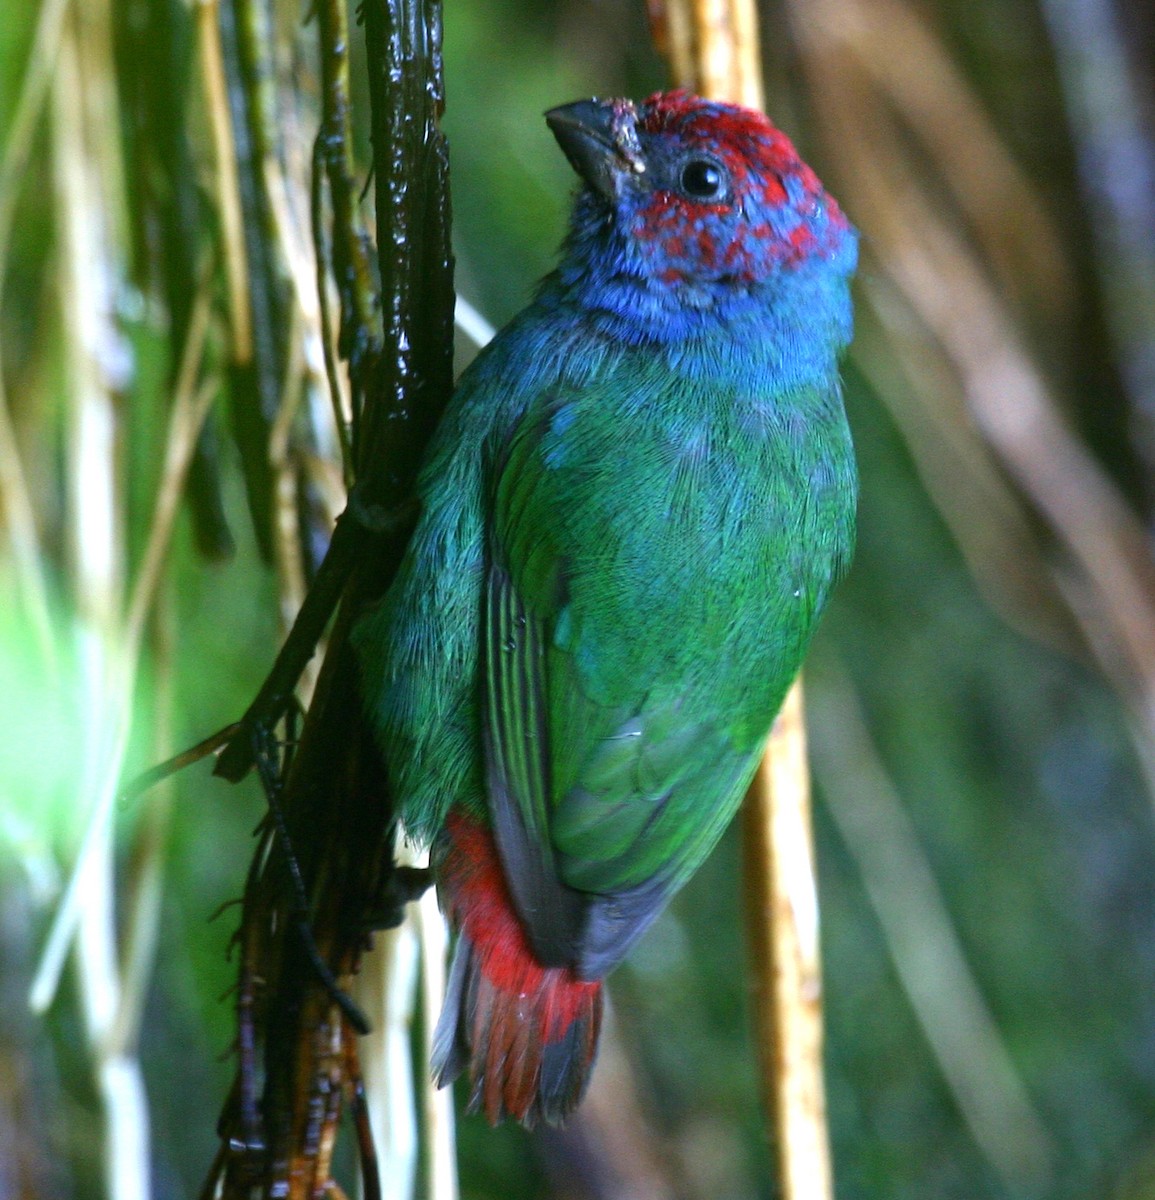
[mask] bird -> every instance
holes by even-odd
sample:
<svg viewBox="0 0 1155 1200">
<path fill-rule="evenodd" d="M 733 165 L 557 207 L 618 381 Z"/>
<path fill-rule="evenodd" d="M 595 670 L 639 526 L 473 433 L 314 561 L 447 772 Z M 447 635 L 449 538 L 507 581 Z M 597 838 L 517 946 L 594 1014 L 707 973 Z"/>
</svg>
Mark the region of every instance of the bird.
<svg viewBox="0 0 1155 1200">
<path fill-rule="evenodd" d="M 852 556 L 858 479 L 838 367 L 852 334 L 851 288 L 858 234 L 785 135 L 761 112 L 675 90 L 642 100 L 585 99 L 549 110 L 545 120 L 581 181 L 555 271 L 464 372 L 434 434 L 416 482 L 421 515 L 387 593 L 358 617 L 351 634 L 365 715 L 382 755 L 405 835 L 428 848 L 438 897 L 457 939 L 430 1065 L 440 1086 L 468 1073 L 470 1108 L 497 1122 L 561 1124 L 582 1099 L 595 1059 L 607 977 L 711 851 L 740 804 L 820 615 Z"/>
</svg>

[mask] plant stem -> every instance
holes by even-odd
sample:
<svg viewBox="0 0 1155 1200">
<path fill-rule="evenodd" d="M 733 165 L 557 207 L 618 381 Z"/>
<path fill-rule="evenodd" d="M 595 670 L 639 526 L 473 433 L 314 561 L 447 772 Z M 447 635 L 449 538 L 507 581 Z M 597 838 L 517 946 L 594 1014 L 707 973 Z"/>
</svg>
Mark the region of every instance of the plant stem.
<svg viewBox="0 0 1155 1200">
<path fill-rule="evenodd" d="M 764 759 L 749 791 L 743 810 L 745 882 L 762 1090 L 772 1120 L 783 1200 L 829 1200 L 833 1193 L 823 1071 L 823 1026 L 816 881 L 810 817 L 810 792 L 801 681 L 790 690 L 771 732 Z M 651 8 L 656 40 L 669 59 L 678 83 L 704 95 L 761 109 L 763 100 L 757 18 L 753 0 L 666 0 Z"/>
</svg>

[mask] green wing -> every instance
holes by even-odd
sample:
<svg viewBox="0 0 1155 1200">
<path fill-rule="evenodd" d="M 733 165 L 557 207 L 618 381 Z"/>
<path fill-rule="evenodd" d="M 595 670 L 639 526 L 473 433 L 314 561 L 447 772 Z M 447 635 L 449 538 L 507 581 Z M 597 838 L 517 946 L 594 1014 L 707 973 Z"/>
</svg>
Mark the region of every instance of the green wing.
<svg viewBox="0 0 1155 1200">
<path fill-rule="evenodd" d="M 756 764 L 765 733 L 799 663 L 811 624 L 848 548 L 837 537 L 819 536 L 828 516 L 814 499 L 808 447 L 782 446 L 765 431 L 731 419 L 716 394 L 688 397 L 689 417 L 663 412 L 647 379 L 618 379 L 615 387 L 557 395 L 518 430 L 494 465 L 482 642 L 487 791 L 491 816 L 516 903 L 543 962 L 572 962 L 586 976 L 599 976 L 616 963 L 711 849 L 733 814 Z M 631 406 L 631 394 L 649 394 L 649 407 Z"/>
</svg>

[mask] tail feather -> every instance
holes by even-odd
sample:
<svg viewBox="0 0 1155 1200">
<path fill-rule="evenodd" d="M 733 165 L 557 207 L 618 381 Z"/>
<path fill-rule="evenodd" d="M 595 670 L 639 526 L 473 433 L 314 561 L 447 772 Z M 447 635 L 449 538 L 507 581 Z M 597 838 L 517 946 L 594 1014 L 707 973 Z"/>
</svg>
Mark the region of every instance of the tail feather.
<svg viewBox="0 0 1155 1200">
<path fill-rule="evenodd" d="M 442 893 L 458 938 L 444 1007 L 434 1036 L 433 1071 L 439 1086 L 450 1082 L 468 1066 L 471 1084 L 470 1109 L 483 1111 L 493 1125 L 508 1115 L 530 1127 L 539 1120 L 558 1124 L 576 1107 L 584 1093 L 595 1057 L 603 1003 L 601 982 L 580 980 L 568 967 L 542 967 L 536 960 L 515 912 L 489 830 L 456 813 L 450 817 L 447 844 L 437 867 Z"/>
<path fill-rule="evenodd" d="M 472 947 L 463 936 L 458 942 L 453 958 L 442 1009 L 432 1040 L 431 1067 L 434 1083 L 440 1088 L 452 1083 L 469 1063 L 469 1045 L 460 1016 L 466 1009 L 465 1001 L 467 985 L 471 972 Z"/>
<path fill-rule="evenodd" d="M 547 1121 L 555 1123 L 575 1108 L 581 1100 L 588 1078 L 588 1072 L 576 1079 L 571 1065 L 576 1061 L 588 1063 L 591 1068 L 596 1055 L 602 1012 L 601 994 L 599 990 L 595 1009 L 588 1020 L 574 1021 L 561 1041 L 546 1044 L 542 1055 L 538 1088 L 541 1107 Z"/>
</svg>

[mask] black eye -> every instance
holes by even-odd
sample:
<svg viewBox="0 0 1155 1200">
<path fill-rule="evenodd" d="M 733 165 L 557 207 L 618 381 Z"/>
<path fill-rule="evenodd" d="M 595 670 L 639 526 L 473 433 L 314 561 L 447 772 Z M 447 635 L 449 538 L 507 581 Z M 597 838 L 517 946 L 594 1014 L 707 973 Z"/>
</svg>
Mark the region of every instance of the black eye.
<svg viewBox="0 0 1155 1200">
<path fill-rule="evenodd" d="M 696 159 L 689 162 L 681 169 L 680 186 L 687 195 L 700 199 L 716 199 L 724 192 L 725 179 L 721 168 L 713 162 L 703 159 Z"/>
</svg>

